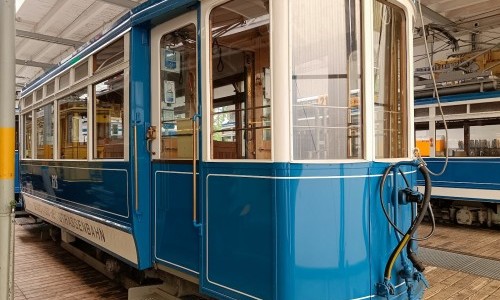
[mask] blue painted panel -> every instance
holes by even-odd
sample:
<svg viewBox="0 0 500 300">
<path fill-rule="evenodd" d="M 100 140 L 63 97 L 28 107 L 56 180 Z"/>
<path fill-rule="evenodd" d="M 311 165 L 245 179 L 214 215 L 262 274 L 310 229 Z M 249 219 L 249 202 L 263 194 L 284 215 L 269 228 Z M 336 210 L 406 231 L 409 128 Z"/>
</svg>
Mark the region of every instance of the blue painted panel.
<svg viewBox="0 0 500 300">
<path fill-rule="evenodd" d="M 450 102 L 470 100 L 479 100 L 491 98 L 500 97 L 500 91 L 493 91 L 489 92 L 469 93 L 464 93 L 453 95 L 446 95 L 440 97 L 440 102 L 445 103 Z M 415 99 L 415 108 L 418 108 L 418 105 L 434 104 L 438 103 L 436 98 L 422 98 L 420 99 Z"/>
<path fill-rule="evenodd" d="M 138 186 L 134 186 L 131 192 L 134 204 L 132 207 L 134 227 L 134 236 L 139 254 L 139 269 L 150 268 L 153 260 L 152 255 L 152 219 L 151 198 L 152 200 L 151 166 L 150 155 L 147 150 L 146 139 L 146 133 L 147 129 L 150 124 L 151 108 L 151 95 L 150 72 L 151 68 L 150 49 L 150 27 L 145 23 L 144 26 L 133 26 L 130 33 L 130 62 L 131 66 L 141 66 L 130 69 L 130 113 L 129 118 L 130 122 L 129 149 L 131 165 L 130 179 L 131 183 L 135 181 L 135 175 L 138 179 Z M 134 165 L 137 161 L 137 174 L 133 173 L 136 169 Z"/>
<path fill-rule="evenodd" d="M 280 226 L 278 241 L 279 245 L 278 254 L 280 258 L 278 287 L 279 291 L 277 299 L 351 299 L 370 295 L 370 271 L 369 218 L 368 208 L 369 202 L 369 188 L 366 168 L 351 168 L 344 166 L 307 166 L 291 165 L 290 179 L 279 180 L 287 181 L 285 190 L 288 195 L 286 202 L 278 206 L 278 216 L 287 215 L 285 227 Z M 311 178 L 315 174 L 322 174 Z"/>
<path fill-rule="evenodd" d="M 192 167 L 189 165 L 179 164 L 155 163 L 153 166 L 154 190 L 154 227 L 155 231 L 154 236 L 155 261 L 168 266 L 192 273 L 199 273 L 199 252 L 200 240 L 199 229 L 194 227 L 192 219 Z"/>
<path fill-rule="evenodd" d="M 448 164 L 446 171 L 440 177 L 431 176 L 432 182 L 434 187 L 467 188 L 478 190 L 478 199 L 480 199 L 480 190 L 484 189 L 495 190 L 500 190 L 500 176 L 498 170 L 500 166 L 500 158 L 476 158 L 458 159 L 450 158 Z M 435 172 L 439 172 L 442 168 L 444 164 L 444 158 L 424 158 L 428 165 L 428 168 Z M 418 180 L 418 184 L 423 184 L 423 178 L 419 175 Z M 500 201 L 500 199 L 492 199 L 496 200 Z"/>
<path fill-rule="evenodd" d="M 341 299 L 355 298 L 369 294 L 369 290 L 366 285 L 360 285 L 359 282 L 366 282 L 369 278 L 369 244 L 368 217 L 367 211 L 368 199 L 367 194 L 368 188 L 366 179 L 320 179 L 316 180 L 294 180 L 290 183 L 292 199 L 295 192 L 295 199 L 290 202 L 291 214 L 291 224 L 295 247 L 295 264 L 296 268 L 294 288 L 288 291 L 294 294 L 294 299 L 303 299 L 314 290 L 314 295 L 323 299 L 331 299 L 337 297 Z M 339 285 L 344 287 L 340 290 L 335 289 Z"/>
<path fill-rule="evenodd" d="M 142 4 L 132 10 L 133 14 L 132 19 L 132 25 L 138 24 L 151 21 L 156 24 L 166 21 L 169 18 L 179 15 L 184 12 L 187 11 L 188 7 L 192 7 L 198 4 L 196 0 L 152 0 Z"/>
<path fill-rule="evenodd" d="M 210 284 L 224 288 L 235 290 L 238 299 L 244 299 L 245 294 L 264 299 L 271 299 L 273 291 L 273 239 L 274 235 L 273 216 L 274 207 L 273 180 L 265 178 L 255 178 L 240 176 L 220 176 L 216 174 L 210 174 L 207 178 L 207 193 L 206 206 L 207 210 L 206 229 L 206 279 Z M 228 290 L 224 292 L 233 295 Z"/>
<path fill-rule="evenodd" d="M 21 188 L 20 184 L 19 175 L 19 153 L 17 149 L 15 152 L 15 167 L 14 186 L 14 191 L 15 193 L 19 193 Z"/>
<path fill-rule="evenodd" d="M 381 176 L 388 164 L 376 163 L 354 164 L 290 164 L 205 164 L 203 177 L 205 190 L 206 232 L 202 246 L 204 251 L 201 282 L 202 290 L 218 298 L 235 299 L 362 299 L 377 298 L 376 284 L 383 281 L 385 265 L 398 240 L 381 210 L 378 193 Z M 406 257 L 404 252 L 394 266 L 392 282 L 396 287 L 396 295 L 390 299 L 408 299 L 407 286 L 399 275 Z M 412 215 L 410 205 L 397 206 L 397 222 L 405 231 L 410 224 Z M 391 201 L 393 182 L 389 179 L 384 199 L 386 204 Z M 416 179 L 415 171 L 407 168 L 408 178 L 413 186 Z M 403 177 L 397 176 L 397 188 L 405 188 Z M 256 210 L 260 216 L 253 218 L 248 214 Z M 422 291 L 422 285 L 418 285 L 413 295 Z M 263 260 L 264 255 L 268 255 L 268 261 Z"/>
<path fill-rule="evenodd" d="M 25 187 L 29 186 L 35 195 L 70 208 L 76 209 L 98 217 L 111 220 L 124 225 L 130 225 L 130 201 L 128 174 L 128 164 L 124 162 L 108 162 L 104 163 L 98 162 L 47 162 L 25 161 L 21 163 L 21 179 Z M 53 188 L 52 176 L 57 176 L 57 186 Z"/>
</svg>

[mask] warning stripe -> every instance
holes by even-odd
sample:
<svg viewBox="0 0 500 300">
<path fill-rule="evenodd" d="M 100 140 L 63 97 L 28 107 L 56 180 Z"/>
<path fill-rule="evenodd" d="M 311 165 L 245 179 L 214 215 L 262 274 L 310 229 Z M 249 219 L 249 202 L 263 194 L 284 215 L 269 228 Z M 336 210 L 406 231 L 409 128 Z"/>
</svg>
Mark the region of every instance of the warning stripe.
<svg viewBox="0 0 500 300">
<path fill-rule="evenodd" d="M 15 142 L 15 129 L 10 127 L 8 128 L 0 128 L 0 179 L 13 179 L 15 170 L 14 168 L 15 164 L 14 165 Z"/>
</svg>

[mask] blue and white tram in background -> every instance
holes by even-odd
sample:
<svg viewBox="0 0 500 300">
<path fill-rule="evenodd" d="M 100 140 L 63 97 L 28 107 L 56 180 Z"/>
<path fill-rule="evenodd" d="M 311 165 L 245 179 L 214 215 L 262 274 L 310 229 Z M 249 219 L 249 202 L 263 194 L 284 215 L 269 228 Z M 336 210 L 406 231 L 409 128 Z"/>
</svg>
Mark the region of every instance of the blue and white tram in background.
<svg viewBox="0 0 500 300">
<path fill-rule="evenodd" d="M 99 260 L 116 258 L 146 277 L 155 277 L 176 285 L 176 298 L 190 293 L 222 299 L 417 299 L 422 296 L 425 280 L 415 258 L 412 237 L 424 213 L 416 214 L 414 202 L 423 197 L 411 192 L 404 198 L 399 191 L 416 183 L 417 165 L 412 159 L 413 106 L 411 76 L 413 2 L 406 0 L 376 1 L 368 0 L 253 0 L 162 0 L 143 3 L 120 20 L 113 28 L 22 90 L 21 113 L 21 174 L 26 210 L 60 228 L 63 242 L 86 242 L 100 249 Z M 402 232 L 398 235 L 391 223 Z"/>
<path fill-rule="evenodd" d="M 445 163 L 446 150 L 449 157 L 447 167 L 443 175 L 435 177 L 431 176 L 433 181 L 432 198 L 435 214 L 443 219 L 467 225 L 480 224 L 489 226 L 500 225 L 500 186 L 499 182 L 500 146 L 500 91 L 493 91 L 451 95 L 441 97 L 443 111 L 448 127 L 448 140 L 446 144 L 446 135 L 443 123 L 436 100 L 432 98 L 415 99 L 415 134 L 416 144 L 431 171 L 438 172 L 442 169 Z"/>
</svg>

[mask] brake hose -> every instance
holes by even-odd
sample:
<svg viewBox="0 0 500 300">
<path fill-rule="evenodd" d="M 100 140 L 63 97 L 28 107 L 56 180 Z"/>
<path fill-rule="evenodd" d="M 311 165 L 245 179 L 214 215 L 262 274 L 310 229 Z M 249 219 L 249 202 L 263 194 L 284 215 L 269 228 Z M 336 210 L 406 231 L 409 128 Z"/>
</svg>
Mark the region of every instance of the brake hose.
<svg viewBox="0 0 500 300">
<path fill-rule="evenodd" d="M 415 255 L 411 250 L 411 239 L 417 230 L 421 223 L 425 215 L 424 213 L 428 208 L 430 203 L 431 195 L 431 182 L 429 174 L 426 168 L 421 164 L 417 167 L 424 177 L 425 187 L 424 199 L 422 205 L 421 212 L 418 216 L 412 223 L 412 224 L 394 250 L 391 254 L 385 268 L 384 277 L 388 282 L 391 278 L 392 269 L 397 258 L 400 254 L 404 247 L 408 245 L 407 251 L 411 254 L 408 257 L 412 262 L 417 269 L 418 270 L 422 269 L 421 263 L 417 261 Z M 391 170 L 394 166 L 391 166 L 387 169 Z M 390 173 L 386 171 L 384 175 Z M 383 182 L 385 182 L 385 178 L 383 178 Z"/>
<path fill-rule="evenodd" d="M 391 219 L 385 207 L 383 200 L 384 189 L 386 180 L 390 172 L 397 165 L 390 165 L 383 174 L 382 179 L 380 185 L 380 191 L 379 198 L 382 209 L 386 218 L 389 223 L 396 231 L 398 233 L 403 237 L 405 233 L 399 228 L 397 226 Z M 425 236 L 426 237 L 420 238 L 411 238 L 412 240 L 423 241 L 429 239 L 433 234 L 435 230 L 435 221 L 433 213 L 430 202 L 429 205 L 428 210 L 431 220 L 432 224 L 430 233 Z M 408 188 L 411 188 L 409 182 L 404 173 L 398 168 L 399 173 L 401 174 Z"/>
</svg>

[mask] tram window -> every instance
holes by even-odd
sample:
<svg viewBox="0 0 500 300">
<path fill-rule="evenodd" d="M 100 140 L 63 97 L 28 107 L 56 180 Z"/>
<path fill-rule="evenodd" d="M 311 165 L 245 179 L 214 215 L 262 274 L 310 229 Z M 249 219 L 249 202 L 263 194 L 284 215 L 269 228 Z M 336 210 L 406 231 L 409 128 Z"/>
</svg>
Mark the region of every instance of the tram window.
<svg viewBox="0 0 500 300">
<path fill-rule="evenodd" d="M 346 159 L 358 159 L 363 157 L 363 96 L 361 92 L 361 32 L 361 4 L 359 0 L 350 1 L 338 0 L 317 0 L 311 1 L 291 0 L 290 5 L 292 23 L 291 32 L 292 79 L 293 160 Z"/>
<path fill-rule="evenodd" d="M 32 158 L 32 128 L 33 120 L 31 111 L 28 113 L 23 115 L 23 120 L 24 140 L 24 147 L 23 151 L 24 155 L 24 158 Z"/>
<path fill-rule="evenodd" d="M 427 108 L 416 108 L 418 109 L 414 109 L 414 117 L 428 117 L 429 115 L 429 109 Z"/>
<path fill-rule="evenodd" d="M 41 159 L 53 159 L 53 151 L 54 129 L 54 104 L 49 104 L 35 110 L 36 127 L 35 132 L 36 154 L 36 158 Z"/>
<path fill-rule="evenodd" d="M 477 103 L 475 104 L 470 104 L 470 113 L 488 112 L 499 111 L 500 111 L 500 102 L 496 101 L 498 102 Z"/>
<path fill-rule="evenodd" d="M 446 131 L 443 129 L 436 129 L 435 140 L 434 147 L 435 145 L 435 157 L 443 157 L 446 155 L 446 151 L 448 152 L 448 156 L 455 156 L 459 157 L 468 156 L 465 150 L 464 137 L 464 127 L 452 128 L 449 125 L 448 132 L 448 136 L 446 141 Z M 437 124 L 436 127 L 442 127 Z"/>
<path fill-rule="evenodd" d="M 65 89 L 65 88 L 69 86 L 70 82 L 70 74 L 71 73 L 67 72 L 63 74 L 59 77 L 59 90 Z"/>
<path fill-rule="evenodd" d="M 495 120 L 495 124 L 491 124 L 483 125 L 485 124 L 470 125 L 470 138 L 468 146 L 468 156 L 475 156 L 500 157 L 500 120 Z"/>
<path fill-rule="evenodd" d="M 88 61 L 87 61 L 83 63 L 76 67 L 75 66 L 74 73 L 74 77 L 75 77 L 74 81 L 77 82 L 82 79 L 88 76 Z"/>
<path fill-rule="evenodd" d="M 443 114 L 447 115 L 454 114 L 463 114 L 467 113 L 467 105 L 452 105 L 448 106 L 442 106 Z M 441 113 L 439 107 L 436 107 L 435 110 L 435 114 L 439 116 Z"/>
<path fill-rule="evenodd" d="M 125 39 L 121 38 L 106 47 L 94 55 L 93 63 L 93 67 L 94 73 L 96 73 L 105 68 L 114 64 L 118 62 L 122 62 L 124 58 L 124 40 Z"/>
<path fill-rule="evenodd" d="M 160 70 L 161 126 L 161 151 L 160 155 L 161 159 L 189 159 L 193 157 L 193 126 L 192 118 L 196 112 L 196 63 L 196 28 L 194 24 L 191 24 L 172 32 L 163 35 L 160 41 L 160 58 L 161 63 Z"/>
<path fill-rule="evenodd" d="M 270 67 L 269 0 L 261 0 L 250 1 L 243 0 L 233 0 L 217 7 L 210 13 L 211 30 L 212 34 L 211 43 L 212 98 L 211 105 L 211 139 L 212 159 L 271 159 L 271 138 L 270 134 L 271 122 L 271 98 L 268 88 L 267 92 L 264 87 L 270 73 Z"/>
<path fill-rule="evenodd" d="M 59 157 L 62 159 L 87 159 L 87 153 L 88 126 L 87 121 L 87 105 L 88 99 L 87 88 L 81 90 L 62 98 L 58 101 L 59 109 L 58 115 L 59 123 Z"/>
<path fill-rule="evenodd" d="M 408 153 L 408 110 L 407 87 L 407 63 L 408 59 L 406 54 L 405 17 L 403 10 L 384 2 L 374 1 L 374 37 L 375 45 L 374 49 L 375 65 L 375 154 L 376 158 L 393 158 L 406 157 Z"/>
<path fill-rule="evenodd" d="M 23 108 L 24 107 L 30 106 L 33 102 L 33 94 L 34 93 L 30 94 L 24 98 L 24 104 Z"/>
<path fill-rule="evenodd" d="M 43 97 L 43 90 L 44 89 L 40 88 L 34 92 L 35 100 L 36 101 L 38 101 L 42 99 Z"/>
<path fill-rule="evenodd" d="M 417 149 L 418 147 L 420 154 L 420 156 L 425 157 L 429 157 L 431 152 L 431 147 L 433 144 L 434 140 L 431 133 L 430 134 L 428 123 L 417 123 L 419 124 L 415 124 L 415 145 Z"/>
<path fill-rule="evenodd" d="M 124 74 L 120 73 L 94 85 L 95 108 L 94 115 L 94 120 L 95 124 L 94 131 L 94 158 L 124 158 L 124 137 L 123 133 L 124 127 Z"/>
<path fill-rule="evenodd" d="M 54 95 L 55 89 L 55 82 L 53 79 L 52 81 L 46 84 L 46 91 L 45 95 L 48 96 L 52 95 L 53 93 Z"/>
</svg>

